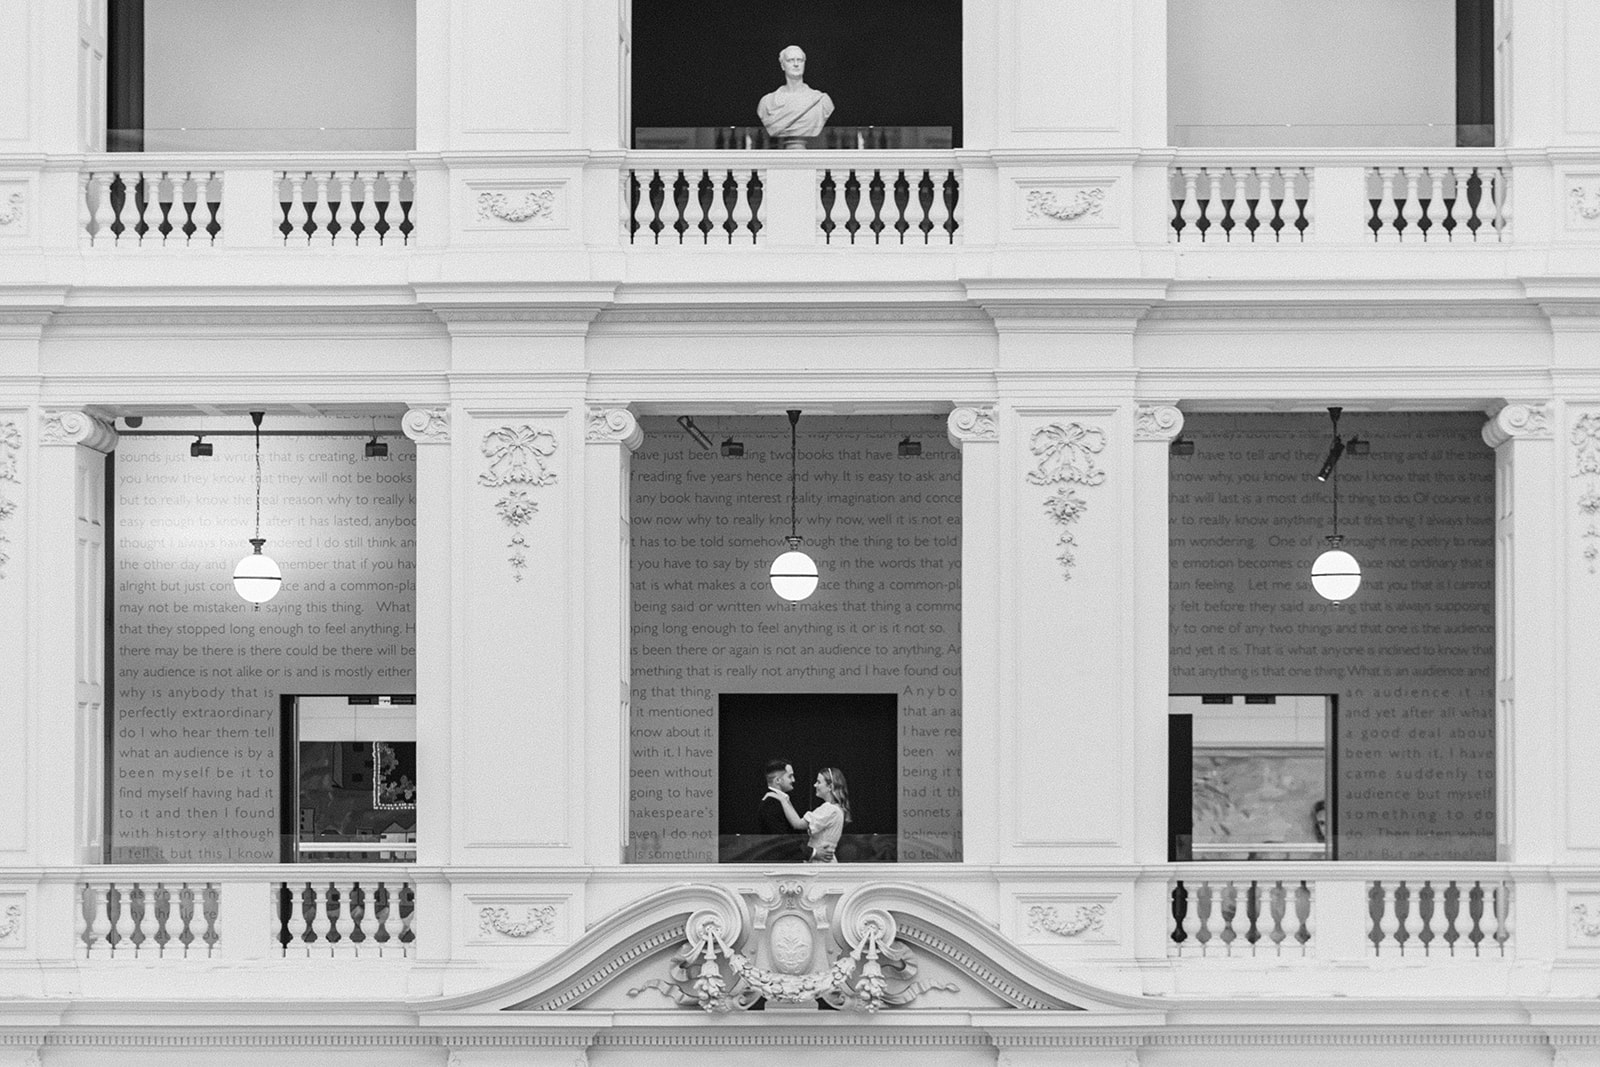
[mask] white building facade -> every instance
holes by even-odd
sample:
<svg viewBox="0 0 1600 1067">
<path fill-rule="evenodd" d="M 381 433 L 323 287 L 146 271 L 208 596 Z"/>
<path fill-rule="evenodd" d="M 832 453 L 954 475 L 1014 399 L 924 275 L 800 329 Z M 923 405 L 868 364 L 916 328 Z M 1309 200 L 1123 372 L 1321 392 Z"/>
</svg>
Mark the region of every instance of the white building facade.
<svg viewBox="0 0 1600 1067">
<path fill-rule="evenodd" d="M 1463 118 L 1463 10 L 1391 0 L 1353 4 L 1342 29 L 1397 28 L 1360 48 L 1293 2 L 1006 0 L 961 3 L 959 148 L 871 148 L 871 110 L 830 148 L 638 148 L 635 9 L 597 0 L 371 0 L 263 26 L 217 3 L 144 0 L 143 151 L 107 152 L 113 14 L 98 0 L 0 0 L 0 620 L 0 1064 L 181 1063 L 614 1064 L 808 1055 L 861 1064 L 900 1054 L 935 1064 L 1600 1063 L 1600 802 L 1591 786 L 1600 637 L 1600 70 L 1590 59 L 1596 0 L 1499 0 L 1480 25 L 1490 105 Z M 745 785 L 726 772 L 730 694 L 893 694 L 887 748 L 839 763 L 894 782 L 884 863 L 715 863 Z M 1173 800 L 1175 698 L 1327 697 L 1302 748 L 1325 760 L 1333 846 L 1191 850 Z M 293 794 L 297 741 L 414 742 L 406 829 L 321 856 Z M 1372 448 L 1341 460 L 1347 545 L 1369 568 L 1361 596 L 1329 609 L 1307 581 L 1324 532 L 1329 406 Z M 252 411 L 265 413 L 256 524 L 284 564 L 285 590 L 257 614 L 233 601 L 223 571 L 250 548 Z M 764 583 L 791 520 L 791 459 L 804 479 L 793 520 L 823 572 L 815 598 L 789 610 Z M 1278 474 L 1305 475 L 1285 498 L 1198 496 Z M 361 695 L 344 734 L 295 699 Z M 229 102 L 230 77 L 269 97 L 275 55 L 289 71 L 278 106 Z M 832 23 L 802 43 L 823 89 Z M 217 466 L 179 451 L 210 436 Z"/>
</svg>

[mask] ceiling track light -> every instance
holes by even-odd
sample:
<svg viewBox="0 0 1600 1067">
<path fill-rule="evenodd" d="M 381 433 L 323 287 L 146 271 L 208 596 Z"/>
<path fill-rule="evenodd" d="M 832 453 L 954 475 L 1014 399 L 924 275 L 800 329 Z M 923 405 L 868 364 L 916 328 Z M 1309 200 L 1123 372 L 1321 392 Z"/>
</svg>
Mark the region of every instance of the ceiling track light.
<svg viewBox="0 0 1600 1067">
<path fill-rule="evenodd" d="M 189 445 L 189 453 L 191 457 L 209 457 L 213 455 L 214 451 L 214 447 L 212 443 L 206 442 L 202 435 L 197 435 L 195 441 Z"/>
<path fill-rule="evenodd" d="M 735 458 L 744 456 L 745 447 L 743 442 L 735 440 L 731 435 L 722 442 L 720 447 L 722 456 Z"/>
<path fill-rule="evenodd" d="M 773 590 L 784 599 L 794 602 L 803 601 L 814 592 L 819 582 L 818 572 L 815 562 L 806 554 L 800 550 L 801 540 L 797 533 L 797 462 L 796 458 L 797 426 L 802 411 L 790 408 L 787 413 L 791 428 L 791 533 L 785 540 L 790 548 L 776 558 L 770 568 L 769 577 Z"/>
<path fill-rule="evenodd" d="M 676 418 L 677 424 L 703 449 L 710 450 L 715 447 L 710 439 L 694 422 L 691 417 L 686 415 Z"/>
<path fill-rule="evenodd" d="M 236 565 L 233 575 L 234 589 L 245 600 L 255 605 L 255 609 L 275 597 L 282 587 L 282 573 L 276 562 L 262 552 L 265 541 L 260 535 L 260 511 L 262 475 L 260 443 L 260 428 L 265 412 L 253 411 L 250 415 L 255 431 L 255 535 L 249 540 L 254 550 Z"/>
<path fill-rule="evenodd" d="M 920 441 L 914 440 L 908 435 L 898 443 L 898 454 L 902 457 L 917 457 L 922 455 L 922 445 Z"/>
<path fill-rule="evenodd" d="M 1332 481 L 1332 533 L 1325 538 L 1327 549 L 1313 562 L 1311 577 L 1314 590 L 1325 599 L 1338 603 L 1350 597 L 1359 589 L 1362 579 L 1360 565 L 1352 555 L 1342 549 L 1342 537 L 1338 532 L 1337 463 L 1347 447 L 1338 435 L 1338 421 L 1342 410 L 1339 406 L 1328 409 L 1334 432 L 1333 444 L 1317 477 L 1319 481 Z"/>
<path fill-rule="evenodd" d="M 1169 451 L 1171 455 L 1177 457 L 1188 457 L 1194 455 L 1196 448 L 1194 440 L 1180 434 L 1170 442 Z"/>
</svg>

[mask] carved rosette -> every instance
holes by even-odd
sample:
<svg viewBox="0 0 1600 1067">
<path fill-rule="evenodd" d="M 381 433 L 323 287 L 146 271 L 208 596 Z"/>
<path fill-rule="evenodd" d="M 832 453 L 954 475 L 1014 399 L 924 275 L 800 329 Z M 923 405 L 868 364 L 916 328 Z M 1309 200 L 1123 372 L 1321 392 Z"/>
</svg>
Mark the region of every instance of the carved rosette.
<svg viewBox="0 0 1600 1067">
<path fill-rule="evenodd" d="M 1087 932 L 1102 930 L 1106 906 L 1097 903 L 1077 906 L 1068 917 L 1061 917 L 1054 905 L 1033 905 L 1028 910 L 1028 927 L 1032 930 L 1051 934 L 1065 938 L 1078 937 Z"/>
<path fill-rule="evenodd" d="M 625 408 L 589 408 L 585 437 L 586 442 L 596 444 L 621 443 L 631 451 L 637 450 L 643 443 L 644 434 L 634 415 Z"/>
<path fill-rule="evenodd" d="M 999 441 L 996 411 L 992 406 L 966 406 L 954 408 L 947 420 L 947 435 L 953 445 L 960 448 L 969 443 L 990 443 Z"/>
<path fill-rule="evenodd" d="M 541 907 L 528 906 L 522 919 L 514 919 L 508 908 L 501 906 L 484 906 L 479 909 L 479 931 L 487 935 L 495 934 L 514 939 L 522 939 L 555 932 L 556 909 L 549 905 Z"/>
<path fill-rule="evenodd" d="M 1070 580 L 1076 559 L 1077 542 L 1071 528 L 1080 520 L 1087 509 L 1087 503 L 1070 485 L 1097 486 L 1104 482 L 1106 473 L 1096 467 L 1094 457 L 1105 449 L 1104 432 L 1074 422 L 1066 425 L 1051 424 L 1035 430 L 1030 441 L 1030 451 L 1039 458 L 1038 466 L 1025 477 L 1032 485 L 1057 486 L 1056 491 L 1043 502 L 1046 513 L 1060 527 L 1057 558 L 1063 567 L 1064 579 Z"/>
<path fill-rule="evenodd" d="M 1583 479 L 1583 487 L 1577 499 L 1577 505 L 1583 529 L 1581 535 L 1581 553 L 1591 575 L 1600 569 L 1600 414 L 1588 413 L 1575 420 L 1570 437 L 1574 450 L 1574 478 Z"/>
<path fill-rule="evenodd" d="M 1176 406 L 1163 405 L 1161 406 L 1140 406 L 1136 413 L 1135 439 L 1141 441 L 1154 441 L 1167 442 L 1178 436 L 1184 426 L 1184 415 Z"/>
<path fill-rule="evenodd" d="M 18 506 L 17 502 L 7 490 L 7 485 L 20 486 L 19 466 L 22 440 L 20 427 L 14 421 L 4 420 L 0 422 L 0 581 L 5 578 L 5 566 L 9 559 L 10 536 L 7 527 Z"/>
<path fill-rule="evenodd" d="M 44 413 L 40 440 L 42 444 L 59 446 L 80 445 L 105 453 L 112 451 L 117 443 L 117 435 L 109 423 L 85 412 L 73 410 Z"/>
<path fill-rule="evenodd" d="M 444 408 L 410 408 L 401 419 L 401 429 L 409 439 L 420 444 L 448 444 L 450 439 L 450 427 L 448 410 Z"/>
<path fill-rule="evenodd" d="M 478 476 L 480 485 L 503 490 L 494 506 L 496 514 L 513 533 L 507 547 L 514 580 L 521 583 L 525 573 L 527 544 L 523 530 L 537 514 L 538 504 L 529 494 L 528 490 L 556 482 L 557 476 L 545 463 L 557 450 L 557 441 L 551 432 L 525 425 L 498 427 L 485 434 L 480 450 L 490 460 L 488 470 Z"/>
</svg>

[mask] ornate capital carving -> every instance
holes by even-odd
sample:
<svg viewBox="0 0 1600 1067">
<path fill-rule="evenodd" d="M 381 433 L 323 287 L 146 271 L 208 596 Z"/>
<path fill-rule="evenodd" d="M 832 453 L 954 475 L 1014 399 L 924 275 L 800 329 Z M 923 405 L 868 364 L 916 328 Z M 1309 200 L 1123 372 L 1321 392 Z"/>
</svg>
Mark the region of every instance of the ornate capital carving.
<svg viewBox="0 0 1600 1067">
<path fill-rule="evenodd" d="M 401 419 L 401 429 L 409 439 L 416 443 L 443 444 L 448 443 L 450 439 L 450 426 L 448 409 L 443 408 L 410 408 Z"/>
<path fill-rule="evenodd" d="M 585 438 L 587 443 L 621 443 L 631 451 L 638 450 L 644 439 L 644 434 L 633 414 L 625 408 L 589 408 Z"/>
<path fill-rule="evenodd" d="M 69 411 L 47 412 L 44 416 L 40 443 L 47 445 L 82 445 L 104 453 L 113 451 L 117 442 L 117 436 L 110 424 L 82 411 Z"/>
<path fill-rule="evenodd" d="M 1170 441 L 1180 433 L 1184 424 L 1184 416 L 1178 408 L 1168 405 L 1141 406 L 1137 409 L 1135 433 L 1135 439 L 1143 441 Z"/>
<path fill-rule="evenodd" d="M 1542 404 L 1531 404 L 1513 403 L 1504 407 L 1485 423 L 1482 433 L 1483 440 L 1492 448 L 1496 448 L 1514 438 L 1535 439 L 1549 439 L 1552 435 L 1547 407 Z"/>
<path fill-rule="evenodd" d="M 969 442 L 998 442 L 998 428 L 995 408 L 991 406 L 968 406 L 954 408 L 947 420 L 947 435 L 952 444 L 960 448 Z"/>
</svg>

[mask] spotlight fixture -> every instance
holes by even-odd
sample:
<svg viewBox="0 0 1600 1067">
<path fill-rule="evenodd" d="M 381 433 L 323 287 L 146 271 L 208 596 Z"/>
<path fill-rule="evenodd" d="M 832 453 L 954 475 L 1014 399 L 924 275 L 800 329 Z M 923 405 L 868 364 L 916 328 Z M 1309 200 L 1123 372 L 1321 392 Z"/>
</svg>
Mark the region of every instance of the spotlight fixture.
<svg viewBox="0 0 1600 1067">
<path fill-rule="evenodd" d="M 722 457 L 742 457 L 744 454 L 744 446 L 743 442 L 735 440 L 730 435 L 720 445 Z"/>
<path fill-rule="evenodd" d="M 701 448 L 709 450 L 714 447 L 711 440 L 693 421 L 690 416 L 679 416 L 676 421 L 686 434 L 692 438 Z"/>
<path fill-rule="evenodd" d="M 799 602 L 810 596 L 817 587 L 819 579 L 816 564 L 808 555 L 800 551 L 801 539 L 797 534 L 796 511 L 797 489 L 796 445 L 797 425 L 802 411 L 790 408 L 787 413 L 791 428 L 791 533 L 786 539 L 789 549 L 776 558 L 770 568 L 769 577 L 773 590 L 786 600 Z"/>
<path fill-rule="evenodd" d="M 197 436 L 196 439 L 189 447 L 189 452 L 192 457 L 209 457 L 213 455 L 214 447 L 212 443 L 204 441 L 203 436 Z"/>
<path fill-rule="evenodd" d="M 1341 602 L 1355 593 L 1361 585 L 1361 570 L 1358 562 L 1352 555 L 1341 548 L 1342 538 L 1338 532 L 1337 464 L 1346 447 L 1337 434 L 1339 416 L 1343 409 L 1330 406 L 1329 413 L 1334 429 L 1334 442 L 1317 480 L 1332 480 L 1333 532 L 1325 538 L 1327 548 L 1313 563 L 1311 576 L 1313 587 L 1318 594 L 1333 602 Z"/>
<path fill-rule="evenodd" d="M 1196 447 L 1194 441 L 1180 434 L 1170 442 L 1169 451 L 1171 456 L 1184 457 L 1194 456 Z"/>
<path fill-rule="evenodd" d="M 914 440 L 908 435 L 898 443 L 898 454 L 902 457 L 915 457 L 922 455 L 922 445 L 920 441 Z"/>
<path fill-rule="evenodd" d="M 269 601 L 280 591 L 282 583 L 281 570 L 274 560 L 262 553 L 265 541 L 260 535 L 261 467 L 260 430 L 264 412 L 254 411 L 249 413 L 255 429 L 255 536 L 249 539 L 254 551 L 239 561 L 234 570 L 233 579 L 236 592 L 244 599 L 254 604 L 258 610 L 261 603 Z"/>
<path fill-rule="evenodd" d="M 378 440 L 375 434 L 365 445 L 365 456 L 368 458 L 383 458 L 388 456 L 388 444 Z"/>
<path fill-rule="evenodd" d="M 1370 454 L 1370 441 L 1352 435 L 1346 442 L 1346 449 L 1349 454 L 1355 456 L 1364 456 Z"/>
</svg>

